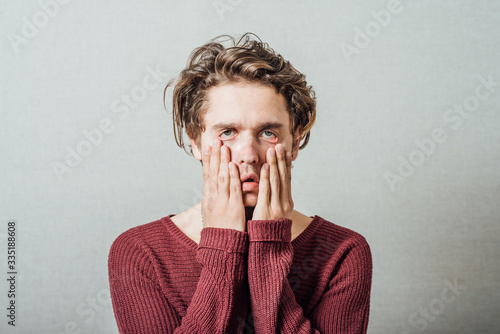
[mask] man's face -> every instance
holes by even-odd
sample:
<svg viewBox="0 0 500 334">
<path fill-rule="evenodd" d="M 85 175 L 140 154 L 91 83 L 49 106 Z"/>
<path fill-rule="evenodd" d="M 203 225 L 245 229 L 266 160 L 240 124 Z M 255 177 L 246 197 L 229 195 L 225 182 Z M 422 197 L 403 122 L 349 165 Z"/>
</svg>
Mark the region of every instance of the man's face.
<svg viewBox="0 0 500 334">
<path fill-rule="evenodd" d="M 290 119 L 284 97 L 276 92 L 274 88 L 256 83 L 230 83 L 212 87 L 208 90 L 208 107 L 203 119 L 206 130 L 201 134 L 201 147 L 197 147 L 195 140 L 190 139 L 194 155 L 198 160 L 202 159 L 201 153 L 205 147 L 211 145 L 216 138 L 220 139 L 224 145 L 230 149 L 231 155 L 230 160 L 238 166 L 240 176 L 249 173 L 256 173 L 259 178 L 262 165 L 266 162 L 266 153 L 268 149 L 281 143 L 286 151 L 291 151 L 293 140 L 290 127 Z M 255 207 L 258 196 L 258 187 L 251 189 L 242 185 L 243 203 L 245 207 Z M 292 154 L 297 158 L 298 144 Z"/>
</svg>

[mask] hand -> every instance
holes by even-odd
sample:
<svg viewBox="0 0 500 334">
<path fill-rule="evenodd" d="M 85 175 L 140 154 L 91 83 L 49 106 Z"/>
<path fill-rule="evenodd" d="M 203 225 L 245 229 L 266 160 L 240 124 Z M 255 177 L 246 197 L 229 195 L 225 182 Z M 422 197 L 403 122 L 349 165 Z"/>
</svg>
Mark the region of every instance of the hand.
<svg viewBox="0 0 500 334">
<path fill-rule="evenodd" d="M 282 144 L 280 143 L 273 148 L 269 148 L 266 154 L 266 158 L 267 162 L 263 164 L 260 174 L 259 192 L 256 206 L 254 210 L 252 220 L 273 220 L 283 218 L 290 218 L 294 205 L 291 193 L 291 151 L 285 152 Z"/>
<path fill-rule="evenodd" d="M 236 165 L 230 161 L 230 149 L 226 146 L 221 146 L 221 141 L 217 138 L 212 147 L 207 146 L 203 152 L 203 170 L 204 188 L 202 205 L 204 226 L 209 227 L 226 228 L 238 230 L 244 232 L 246 228 L 245 211 L 242 197 L 240 176 Z"/>
</svg>

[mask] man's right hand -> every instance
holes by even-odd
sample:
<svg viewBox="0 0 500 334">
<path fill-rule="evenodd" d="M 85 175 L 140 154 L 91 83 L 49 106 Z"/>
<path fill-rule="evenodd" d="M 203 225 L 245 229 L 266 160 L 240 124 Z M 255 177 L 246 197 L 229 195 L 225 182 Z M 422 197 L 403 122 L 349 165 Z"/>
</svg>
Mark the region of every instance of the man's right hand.
<svg viewBox="0 0 500 334">
<path fill-rule="evenodd" d="M 228 147 L 221 144 L 220 139 L 215 139 L 214 145 L 206 147 L 203 151 L 202 162 L 203 160 L 203 178 L 204 182 L 203 201 L 203 217 L 204 227 L 228 228 L 245 232 L 246 228 L 245 211 L 243 201 L 241 187 L 241 183 L 237 166 L 232 162 L 230 162 L 230 151 Z"/>
</svg>

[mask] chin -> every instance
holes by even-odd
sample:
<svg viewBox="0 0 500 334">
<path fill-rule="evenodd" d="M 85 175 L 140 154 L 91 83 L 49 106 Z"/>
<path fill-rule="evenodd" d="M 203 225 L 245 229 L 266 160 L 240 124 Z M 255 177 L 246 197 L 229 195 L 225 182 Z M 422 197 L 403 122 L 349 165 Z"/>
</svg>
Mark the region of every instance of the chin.
<svg viewBox="0 0 500 334">
<path fill-rule="evenodd" d="M 243 203 L 245 207 L 255 207 L 257 203 L 258 196 L 257 193 L 248 192 L 243 194 Z"/>
</svg>

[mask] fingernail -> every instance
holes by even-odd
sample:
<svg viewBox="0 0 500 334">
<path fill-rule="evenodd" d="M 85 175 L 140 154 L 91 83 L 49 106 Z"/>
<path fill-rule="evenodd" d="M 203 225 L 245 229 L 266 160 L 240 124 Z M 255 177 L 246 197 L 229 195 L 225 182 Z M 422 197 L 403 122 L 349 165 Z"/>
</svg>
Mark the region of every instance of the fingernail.
<svg viewBox="0 0 500 334">
<path fill-rule="evenodd" d="M 213 147 L 217 147 L 219 142 L 219 140 L 217 139 L 215 139 L 212 145 Z"/>
<path fill-rule="evenodd" d="M 277 148 L 278 153 L 282 154 L 284 150 L 282 145 L 278 145 Z"/>
<path fill-rule="evenodd" d="M 207 146 L 204 151 L 205 154 L 209 154 L 210 152 L 210 146 Z"/>
<path fill-rule="evenodd" d="M 275 156 L 276 153 L 274 149 L 271 148 L 271 156 Z"/>
</svg>

